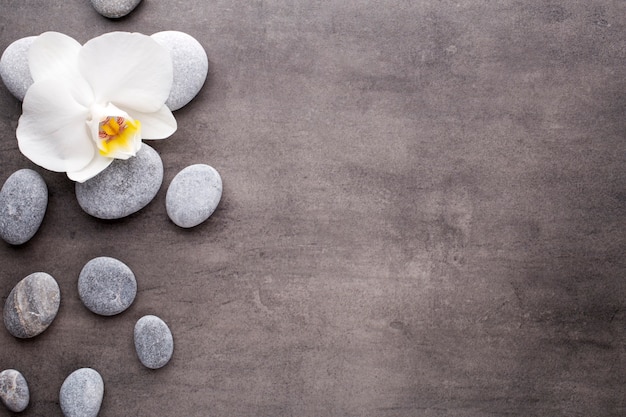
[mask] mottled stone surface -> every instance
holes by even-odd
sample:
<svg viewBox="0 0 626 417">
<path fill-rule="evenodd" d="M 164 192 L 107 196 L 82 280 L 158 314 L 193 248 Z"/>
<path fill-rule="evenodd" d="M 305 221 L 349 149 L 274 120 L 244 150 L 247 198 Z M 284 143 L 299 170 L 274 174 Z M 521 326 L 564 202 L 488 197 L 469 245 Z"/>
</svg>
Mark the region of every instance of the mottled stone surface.
<svg viewBox="0 0 626 417">
<path fill-rule="evenodd" d="M 222 182 L 220 174 L 213 167 L 203 164 L 197 164 L 186 167 L 173 178 L 168 188 L 166 196 L 166 210 L 169 217 L 176 225 L 186 228 L 193 227 L 207 220 L 213 213 L 217 207 L 222 195 Z"/>
<path fill-rule="evenodd" d="M 151 33 L 172 28 L 192 34 L 204 46 L 211 61 L 208 81 L 191 103 L 176 112 L 179 131 L 159 144 L 167 186 L 176 173 L 192 163 L 205 162 L 219 169 L 225 188 L 217 211 L 199 227 L 181 230 L 165 214 L 165 187 L 139 215 L 113 222 L 96 221 L 79 210 L 65 174 L 45 175 L 52 196 L 44 225 L 27 249 L 0 246 L 0 296 L 6 296 L 13 285 L 6 277 L 25 276 L 28 265 L 51 266 L 69 293 L 46 339 L 25 343 L 0 330 L 0 362 L 23 371 L 32 389 L 29 417 L 59 417 L 58 387 L 75 360 L 102 371 L 108 387 L 100 416 L 262 417 L 624 417 L 626 330 L 626 3 L 619 0 L 566 1 L 480 0 L 405 1 L 287 0 L 240 1 L 146 0 L 128 18 L 112 22 L 98 16 L 87 0 L 0 1 L 0 49 L 20 37 L 59 27 L 83 42 L 109 29 Z M 87 312 L 75 291 L 75 280 L 86 261 L 103 253 L 125 261 L 137 275 L 140 290 L 131 308 L 119 316 L 103 319 Z M 137 318 L 149 313 L 163 317 L 172 330 L 176 345 L 172 361 L 152 373 L 137 360 L 131 334 Z M 22 108 L 0 84 L 0 129 L 6 136 L 0 154 L 0 172 L 9 175 L 24 161 L 11 137 Z M 29 349 L 19 365 L 10 363 L 16 347 Z"/>
<path fill-rule="evenodd" d="M 103 219 L 117 219 L 125 217 L 140 210 L 153 200 L 158 192 L 163 180 L 163 164 L 159 155 L 153 148 L 144 143 L 136 156 L 126 160 L 116 160 L 106 169 L 96 176 L 82 183 L 76 183 L 75 188 L 77 200 L 82 209 L 92 216 Z"/>
<path fill-rule="evenodd" d="M 29 36 L 17 40 L 12 43 L 5 49 L 0 58 L 0 77 L 7 88 L 18 100 L 23 101 L 27 90 L 34 83 L 30 71 L 28 61 L 28 52 L 36 36 Z"/>
<path fill-rule="evenodd" d="M 102 15 L 109 18 L 119 18 L 125 16 L 135 9 L 142 0 L 91 0 L 93 7 Z"/>
<path fill-rule="evenodd" d="M 208 57 L 202 45 L 192 36 L 186 33 L 178 31 L 162 31 L 151 35 L 155 40 L 170 50 L 172 58 L 173 68 L 173 85 L 166 103 L 170 110 L 178 110 L 190 102 L 198 93 L 204 84 L 208 73 Z"/>
<path fill-rule="evenodd" d="M 48 191 L 45 181 L 36 171 L 29 169 L 21 169 L 9 176 L 0 191 L 0 237 L 8 243 L 15 245 L 23 244 L 32 238 L 38 230 L 42 222 L 46 212 L 48 201 Z"/>
<path fill-rule="evenodd" d="M 26 277 L 16 284 L 9 294 L 6 300 L 3 313 L 5 326 L 12 335 L 19 338 L 30 338 L 38 335 L 48 328 L 56 316 L 60 306 L 60 289 L 55 279 L 49 274 L 42 272 L 36 272 Z"/>
<path fill-rule="evenodd" d="M 61 409 L 65 417 L 95 417 L 98 415 L 102 402 L 104 394 L 104 382 L 101 376 L 96 370 L 89 368 L 82 368 L 73 372 L 66 378 L 61 387 L 59 395 L 59 400 Z"/>
<path fill-rule="evenodd" d="M 136 323 L 134 330 L 134 342 L 138 358 L 143 365 L 151 369 L 157 369 L 166 365 L 172 357 L 174 347 L 173 336 L 168 326 L 163 320 L 156 316 L 150 315 L 146 315 L 139 319 Z"/>
<path fill-rule="evenodd" d="M 81 270 L 78 281 L 78 290 L 79 296 L 85 306 L 91 311 L 99 315 L 109 316 L 121 313 L 131 305 L 135 298 L 137 290 L 137 282 L 131 269 L 124 263 L 114 258 L 108 257 L 99 257 L 89 261 Z"/>
<path fill-rule="evenodd" d="M 14 412 L 20 412 L 26 409 L 30 400 L 30 396 L 28 384 L 25 378 L 19 371 L 12 369 L 8 369 L 0 372 L 0 399 L 8 409 Z"/>
</svg>

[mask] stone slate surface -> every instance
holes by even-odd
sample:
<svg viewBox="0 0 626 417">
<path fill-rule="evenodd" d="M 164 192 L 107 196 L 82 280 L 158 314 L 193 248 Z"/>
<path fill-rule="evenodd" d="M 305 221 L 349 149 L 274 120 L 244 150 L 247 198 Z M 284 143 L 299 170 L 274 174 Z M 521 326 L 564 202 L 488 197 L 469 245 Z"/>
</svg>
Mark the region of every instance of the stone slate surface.
<svg viewBox="0 0 626 417">
<path fill-rule="evenodd" d="M 58 392 L 64 378 L 78 366 L 99 369 L 107 387 L 100 415 L 271 416 L 620 416 L 626 414 L 624 397 L 626 196 L 626 10 L 620 1 L 343 1 L 270 0 L 247 2 L 190 0 L 144 1 L 128 16 L 117 21 L 104 18 L 83 0 L 9 1 L 1 14 L 0 50 L 16 39 L 50 30 L 63 31 L 83 42 L 106 31 L 123 30 L 151 33 L 172 29 L 190 33 L 206 48 L 210 69 L 206 84 L 193 101 L 176 113 L 179 129 L 170 139 L 150 143 L 162 156 L 166 185 L 180 169 L 198 162 L 216 167 L 225 182 L 222 202 L 208 221 L 188 231 L 173 225 L 166 216 L 164 186 L 150 206 L 119 221 L 101 221 L 82 212 L 65 175 L 41 171 L 51 192 L 48 211 L 36 238 L 22 247 L 0 246 L 0 293 L 4 299 L 18 280 L 37 269 L 57 276 L 64 298 L 53 327 L 26 344 L 0 331 L 0 363 L 27 374 L 33 401 L 23 416 L 59 415 Z M 134 306 L 120 317 L 97 317 L 84 308 L 76 293 L 76 278 L 87 260 L 104 255 L 123 259 L 141 280 Z M 177 341 L 174 355 L 166 367 L 151 372 L 135 358 L 132 325 L 144 314 L 164 316 Z M 20 168 L 33 166 L 19 153 L 13 135 L 21 110 L 19 101 L 0 85 L 1 181 Z"/>
</svg>

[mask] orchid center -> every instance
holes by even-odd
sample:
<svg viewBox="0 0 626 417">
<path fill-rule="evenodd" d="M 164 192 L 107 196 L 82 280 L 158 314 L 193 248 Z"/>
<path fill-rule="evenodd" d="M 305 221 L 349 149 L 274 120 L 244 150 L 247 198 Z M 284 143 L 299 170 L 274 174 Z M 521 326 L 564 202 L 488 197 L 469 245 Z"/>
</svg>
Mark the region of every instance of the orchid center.
<svg viewBox="0 0 626 417">
<path fill-rule="evenodd" d="M 91 126 L 93 139 L 96 143 L 98 149 L 101 156 L 124 159 L 135 155 L 141 144 L 141 124 L 139 120 L 135 120 L 126 113 L 112 104 L 105 105 L 107 106 L 95 105 L 92 108 L 92 116 L 91 121 L 87 123 Z"/>
<path fill-rule="evenodd" d="M 99 123 L 99 128 L 98 132 L 100 155 L 107 156 L 117 150 L 131 150 L 134 146 L 134 141 L 135 137 L 139 131 L 140 125 L 140 121 L 125 118 L 121 116 L 107 116 L 104 120 Z"/>
</svg>

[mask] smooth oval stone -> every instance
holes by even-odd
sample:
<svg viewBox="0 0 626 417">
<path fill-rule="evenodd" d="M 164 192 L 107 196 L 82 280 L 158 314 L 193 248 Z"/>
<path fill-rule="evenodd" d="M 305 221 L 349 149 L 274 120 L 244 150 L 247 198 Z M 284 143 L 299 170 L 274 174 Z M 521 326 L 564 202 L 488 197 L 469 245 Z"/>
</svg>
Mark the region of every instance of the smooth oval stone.
<svg viewBox="0 0 626 417">
<path fill-rule="evenodd" d="M 172 334 L 166 323 L 158 317 L 151 315 L 146 315 L 138 320 L 134 329 L 134 341 L 137 354 L 141 363 L 148 368 L 153 369 L 157 369 L 166 365 L 172 357 L 174 347 Z"/>
<path fill-rule="evenodd" d="M 208 219 L 213 213 L 219 204 L 222 193 L 222 183 L 221 176 L 213 167 L 203 164 L 195 164 L 187 167 L 180 171 L 173 179 L 168 188 L 166 196 L 166 211 L 171 220 L 177 225 L 184 228 L 194 227 Z"/>
<path fill-rule="evenodd" d="M 100 219 L 119 219 L 130 215 L 140 210 L 153 200 L 158 192 L 163 181 L 163 163 L 158 153 L 152 148 L 144 143 L 135 156 L 127 160 L 116 159 L 109 167 L 94 177 L 82 183 L 76 182 L 75 189 L 78 203 L 85 212 Z"/>
<path fill-rule="evenodd" d="M 19 39 L 10 44 L 5 50 L 0 58 L 0 77 L 7 88 L 18 100 L 23 101 L 27 90 L 33 84 L 33 80 L 30 71 L 28 60 L 28 52 L 32 44 L 37 36 L 31 36 Z"/>
<path fill-rule="evenodd" d="M 96 11 L 102 15 L 109 18 L 119 18 L 124 16 L 128 14 L 136 8 L 141 1 L 142 0 L 91 0 L 91 2 Z"/>
<path fill-rule="evenodd" d="M 170 94 L 165 104 L 173 111 L 181 108 L 190 102 L 198 93 L 202 87 L 206 79 L 208 72 L 208 57 L 202 45 L 192 36 L 180 31 L 162 31 L 151 35 L 157 42 L 169 49 L 172 57 L 173 69 L 173 82 Z"/>
<path fill-rule="evenodd" d="M 23 375 L 19 371 L 12 369 L 8 369 L 0 372 L 0 398 L 6 407 L 13 412 L 21 412 L 28 406 L 30 398 L 29 390 L 27 382 Z"/>
<path fill-rule="evenodd" d="M 14 245 L 20 245 L 31 239 L 39 229 L 45 215 L 48 201 L 48 191 L 45 181 L 37 172 L 30 169 L 22 169 L 13 173 L 6 181 L 0 191 L 0 237 L 8 243 Z"/>
<path fill-rule="evenodd" d="M 103 398 L 104 392 L 104 383 L 100 374 L 96 371 L 90 368 L 82 368 L 73 372 L 66 378 L 61 387 L 59 398 L 62 411 L 65 417 L 96 417 L 99 412 Z"/>
<path fill-rule="evenodd" d="M 31 338 L 41 333 L 48 328 L 56 316 L 60 305 L 60 289 L 54 278 L 45 272 L 36 272 L 26 277 L 16 284 L 10 293 L 5 303 L 4 310 L 4 323 L 8 331 L 14 336 L 20 338 Z"/>
<path fill-rule="evenodd" d="M 121 313 L 131 305 L 135 298 L 137 290 L 136 278 L 130 268 L 122 262 L 116 259 L 108 257 L 99 257 L 89 261 L 81 270 L 78 281 L 78 288 L 79 296 L 85 306 L 94 313 L 106 316 L 110 316 Z"/>
</svg>

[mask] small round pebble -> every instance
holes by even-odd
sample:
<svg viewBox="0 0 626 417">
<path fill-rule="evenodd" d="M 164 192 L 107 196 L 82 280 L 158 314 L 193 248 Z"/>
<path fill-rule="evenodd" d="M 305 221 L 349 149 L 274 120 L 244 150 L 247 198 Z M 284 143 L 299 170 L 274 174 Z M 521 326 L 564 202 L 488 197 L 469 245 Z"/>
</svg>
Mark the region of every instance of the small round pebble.
<svg viewBox="0 0 626 417">
<path fill-rule="evenodd" d="M 94 177 L 82 183 L 76 183 L 75 188 L 78 203 L 85 212 L 100 219 L 119 219 L 130 215 L 140 210 L 153 200 L 160 188 L 163 178 L 163 163 L 158 153 L 152 148 L 144 143 L 135 156 L 127 160 L 116 159 L 109 167 Z"/>
<path fill-rule="evenodd" d="M 146 315 L 138 320 L 134 329 L 134 341 L 137 354 L 141 363 L 148 368 L 153 369 L 157 369 L 166 365 L 172 357 L 174 347 L 172 334 L 166 323 L 158 317 L 151 315 Z"/>
<path fill-rule="evenodd" d="M 22 374 L 18 371 L 13 369 L 8 369 L 0 372 L 0 398 L 5 406 L 11 411 L 18 412 L 25 410 L 29 403 L 30 397 L 28 385 L 26 380 Z"/>
<path fill-rule="evenodd" d="M 99 315 L 110 316 L 118 314 L 127 309 L 135 299 L 137 288 L 135 276 L 129 267 L 119 260 L 109 257 L 99 257 L 89 261 L 81 270 L 78 281 L 78 288 L 79 296 L 85 306 L 91 311 Z"/>
<path fill-rule="evenodd" d="M 128 14 L 136 8 L 141 1 L 142 0 L 91 0 L 91 2 L 96 11 L 102 15 L 109 18 L 119 18 L 124 16 Z"/>
<path fill-rule="evenodd" d="M 23 101 L 27 90 L 33 84 L 33 80 L 30 71 L 28 60 L 28 52 L 32 44 L 37 36 L 31 36 L 19 39 L 10 44 L 5 50 L 0 58 L 0 77 L 7 88 L 18 100 Z"/>
<path fill-rule="evenodd" d="M 103 398 L 104 392 L 104 383 L 100 374 L 92 368 L 82 368 L 73 372 L 66 378 L 61 387 L 59 398 L 62 411 L 65 417 L 96 417 L 99 412 Z"/>
<path fill-rule="evenodd" d="M 4 323 L 8 331 L 14 336 L 20 338 L 30 338 L 38 335 L 48 328 L 56 316 L 60 305 L 60 289 L 54 278 L 45 272 L 36 272 L 22 279 L 12 290 L 6 300 L 4 308 Z"/>
<path fill-rule="evenodd" d="M 0 192 L 0 237 L 9 244 L 18 245 L 25 243 L 33 237 L 40 227 L 46 212 L 48 200 L 48 191 L 45 181 L 36 171 L 29 169 L 22 169 L 13 173 L 5 182 Z"/>
<path fill-rule="evenodd" d="M 185 228 L 193 227 L 207 220 L 213 213 L 219 204 L 222 193 L 222 182 L 220 174 L 213 167 L 203 164 L 197 164 L 186 167 L 173 178 L 168 188 L 166 196 L 166 210 L 169 217 L 176 225 Z"/>
<path fill-rule="evenodd" d="M 190 102 L 198 93 L 202 87 L 206 79 L 208 72 L 208 57 L 202 45 L 192 36 L 183 32 L 177 31 L 162 31 L 152 35 L 153 39 L 170 50 L 172 58 L 173 68 L 173 82 L 170 94 L 165 104 L 173 111 L 181 108 Z"/>
</svg>

